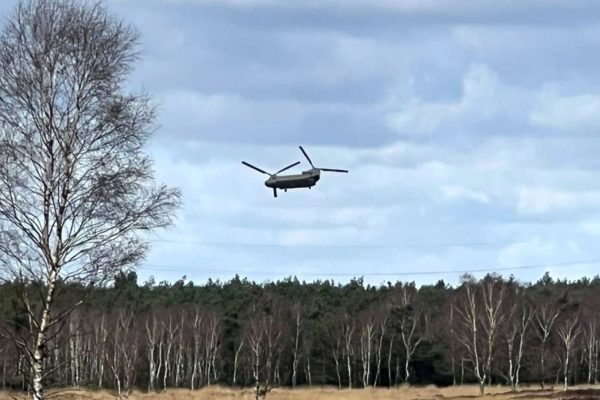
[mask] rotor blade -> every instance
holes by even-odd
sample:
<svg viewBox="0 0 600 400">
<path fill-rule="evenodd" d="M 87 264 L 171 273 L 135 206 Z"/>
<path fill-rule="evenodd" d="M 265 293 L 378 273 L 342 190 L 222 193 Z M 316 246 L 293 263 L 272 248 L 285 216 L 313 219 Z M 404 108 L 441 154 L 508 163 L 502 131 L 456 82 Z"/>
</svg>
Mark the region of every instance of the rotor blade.
<svg viewBox="0 0 600 400">
<path fill-rule="evenodd" d="M 292 164 L 280 170 L 273 175 L 276 175 L 299 164 L 300 164 L 299 160 L 298 162 Z"/>
<path fill-rule="evenodd" d="M 246 166 L 264 174 L 270 175 L 272 175 L 263 170 L 248 163 L 244 161 L 242 161 L 242 164 L 246 165 Z"/>
<path fill-rule="evenodd" d="M 300 149 L 306 158 L 309 162 L 312 168 L 313 167 L 314 169 L 314 166 L 311 160 L 305 151 L 302 146 L 299 146 Z"/>
<path fill-rule="evenodd" d="M 350 172 L 348 170 L 336 169 L 320 168 L 319 169 L 323 171 L 334 172 L 339 172 L 346 173 Z"/>
</svg>

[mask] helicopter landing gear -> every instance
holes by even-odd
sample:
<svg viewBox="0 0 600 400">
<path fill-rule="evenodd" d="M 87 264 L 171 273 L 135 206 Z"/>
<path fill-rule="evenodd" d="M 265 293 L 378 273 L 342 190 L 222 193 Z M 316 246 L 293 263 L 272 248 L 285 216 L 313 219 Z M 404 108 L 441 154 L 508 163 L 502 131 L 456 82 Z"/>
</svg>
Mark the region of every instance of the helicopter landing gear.
<svg viewBox="0 0 600 400">
<path fill-rule="evenodd" d="M 287 193 L 287 189 L 283 189 L 285 190 L 283 191 Z"/>
<path fill-rule="evenodd" d="M 277 189 L 275 188 L 273 188 L 273 193 L 274 197 L 277 197 Z"/>
</svg>

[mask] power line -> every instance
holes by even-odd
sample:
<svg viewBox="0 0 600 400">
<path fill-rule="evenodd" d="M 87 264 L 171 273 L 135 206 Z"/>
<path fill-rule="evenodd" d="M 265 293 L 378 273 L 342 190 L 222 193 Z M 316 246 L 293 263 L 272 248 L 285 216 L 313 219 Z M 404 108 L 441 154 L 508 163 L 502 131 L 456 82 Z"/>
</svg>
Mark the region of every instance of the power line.
<svg viewBox="0 0 600 400">
<path fill-rule="evenodd" d="M 509 267 L 494 267 L 447 270 L 423 271 L 404 271 L 352 273 L 353 272 L 331 272 L 327 273 L 321 272 L 307 272 L 297 273 L 297 275 L 312 276 L 321 276 L 325 275 L 335 277 L 377 276 L 407 276 L 424 275 L 447 274 L 462 274 L 482 272 L 492 272 L 548 268 L 558 268 L 581 265 L 600 264 L 600 258 L 595 259 L 563 262 L 526 265 L 522 265 Z M 269 275 L 277 274 L 279 271 L 243 270 L 239 270 L 211 268 L 207 269 L 203 268 L 200 272 L 217 273 L 246 274 Z M 139 269 L 166 271 L 179 271 L 193 268 L 173 265 L 166 265 L 144 264 L 139 267 Z"/>
<path fill-rule="evenodd" d="M 189 240 L 153 239 L 149 242 L 157 243 L 180 244 L 189 244 L 201 246 L 224 247 L 274 248 L 331 248 L 386 249 L 436 248 L 469 247 L 488 247 L 510 245 L 531 243 L 531 240 L 517 240 L 464 242 L 431 244 L 421 243 L 381 244 L 371 244 L 359 243 L 337 244 L 324 243 L 308 244 L 265 243 L 237 242 L 225 242 L 211 241 Z M 585 235 L 567 238 L 561 238 L 562 241 L 569 240 L 576 240 L 600 236 L 596 234 Z"/>
<path fill-rule="evenodd" d="M 511 244 L 526 243 L 528 241 L 518 242 L 513 241 L 491 242 L 452 243 L 444 244 L 405 244 L 401 245 L 385 244 L 330 244 L 326 243 L 308 244 L 263 243 L 231 242 L 214 242 L 174 240 L 152 240 L 151 242 L 161 243 L 182 244 L 192 244 L 202 246 L 227 247 L 246 247 L 269 248 L 359 248 L 391 248 L 389 249 L 402 248 L 431 247 L 468 247 L 487 246 Z"/>
</svg>

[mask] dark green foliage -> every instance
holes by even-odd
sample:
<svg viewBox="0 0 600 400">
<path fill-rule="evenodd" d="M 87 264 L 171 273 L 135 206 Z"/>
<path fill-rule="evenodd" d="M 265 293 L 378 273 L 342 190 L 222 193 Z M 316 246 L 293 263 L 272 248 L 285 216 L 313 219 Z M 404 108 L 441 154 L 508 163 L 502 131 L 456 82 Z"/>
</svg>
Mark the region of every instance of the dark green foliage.
<svg viewBox="0 0 600 400">
<path fill-rule="evenodd" d="M 300 313 L 297 380 L 298 385 L 338 385 L 334 350 L 339 362 L 340 385 L 347 387 L 349 361 L 353 387 L 376 384 L 384 387 L 402 383 L 405 376 L 405 352 L 400 333 L 415 325 L 413 341 L 419 339 L 409 363 L 409 381 L 413 383 L 446 385 L 461 381 L 463 364 L 465 382 L 473 382 L 467 352 L 459 337 L 451 337 L 452 328 L 458 329 L 458 317 L 448 318 L 462 292 L 442 281 L 418 288 L 412 283 L 391 282 L 379 287 L 365 284 L 362 277 L 341 285 L 332 281 L 301 282 L 296 277 L 260 284 L 237 276 L 226 282 L 210 280 L 202 285 L 195 285 L 184 277 L 174 283 L 149 281 L 140 283 L 135 272 L 129 271 L 115 275 L 112 286 L 94 288 L 85 292 L 78 285 L 60 286 L 61 307 L 85 296 L 86 300 L 63 324 L 54 328 L 48 351 L 49 363 L 54 366 L 49 381 L 58 385 L 116 386 L 118 377 L 123 388 L 149 388 L 150 355 L 162 362 L 153 384 L 155 390 L 166 386 L 199 387 L 210 383 L 231 384 L 236 369 L 236 385 L 254 385 L 255 354 L 251 351 L 250 340 L 260 338 L 258 379 L 278 385 L 291 385 L 296 313 Z M 534 284 L 520 284 L 512 278 L 500 281 L 508 294 L 507 307 L 517 300 L 521 306 L 536 308 L 542 305 L 559 312 L 561 316 L 578 315 L 581 332 L 596 327 L 590 322 L 600 318 L 595 311 L 600 303 L 600 278 L 584 279 L 575 282 L 555 281 L 547 274 Z M 15 385 L 27 381 L 23 376 L 26 369 L 15 332 L 26 337 L 29 327 L 20 297 L 25 290 L 32 299 L 37 285 L 23 287 L 9 282 L 0 285 L 0 315 L 3 334 L 0 338 L 0 358 L 7 366 L 6 376 L 0 364 L 0 383 Z M 574 350 L 572 368 L 569 379 L 581 381 L 598 378 L 597 358 L 599 347 L 587 347 L 581 333 Z M 533 322 L 526 336 L 520 382 L 539 381 L 539 327 Z M 547 379 L 560 372 L 560 340 L 553 333 L 545 346 Z M 504 336 L 498 333 L 491 381 L 505 384 L 506 358 Z M 373 326 L 370 356 L 367 352 L 366 326 Z M 344 346 L 344 325 L 352 331 L 347 352 Z M 154 325 L 156 332 L 156 348 L 151 348 L 149 336 Z M 380 351 L 379 374 L 375 383 L 378 347 Z M 364 367 L 369 366 L 370 374 L 366 383 Z M 590 334 L 600 338 L 600 332 L 590 330 Z M 198 325 L 192 324 L 195 318 L 202 319 Z M 234 357 L 239 348 L 237 367 Z M 596 353 L 588 358 L 589 348 Z M 165 381 L 165 364 L 169 367 Z M 195 362 L 199 370 L 192 371 Z"/>
</svg>

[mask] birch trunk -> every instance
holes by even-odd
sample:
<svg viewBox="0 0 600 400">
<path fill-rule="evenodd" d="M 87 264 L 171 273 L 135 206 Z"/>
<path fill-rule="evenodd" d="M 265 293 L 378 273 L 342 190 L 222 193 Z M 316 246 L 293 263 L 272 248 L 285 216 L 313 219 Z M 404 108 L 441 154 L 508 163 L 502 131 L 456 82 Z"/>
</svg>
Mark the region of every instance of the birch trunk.
<svg viewBox="0 0 600 400">
<path fill-rule="evenodd" d="M 310 355 L 310 351 L 308 351 L 306 357 L 307 375 L 309 384 L 309 388 L 312 388 L 312 379 L 311 366 L 310 359 L 311 359 Z"/>
<path fill-rule="evenodd" d="M 300 326 L 300 309 L 298 304 L 296 307 L 295 330 L 295 334 L 293 351 L 292 372 L 292 388 L 296 388 L 297 376 L 297 370 L 299 362 L 298 352 L 299 350 Z"/>
<path fill-rule="evenodd" d="M 166 345 L 166 349 L 164 359 L 163 385 L 163 391 L 167 391 L 167 382 L 169 374 L 170 368 L 170 357 L 171 351 L 173 344 L 174 336 L 178 328 L 178 326 L 173 327 L 172 318 L 170 315 L 169 320 L 169 326 L 167 331 L 168 337 Z"/>
<path fill-rule="evenodd" d="M 416 337 L 416 329 L 421 317 L 421 313 L 419 312 L 409 320 L 402 319 L 400 332 L 405 351 L 404 376 L 404 381 L 409 384 L 410 374 L 410 364 L 413 355 L 419 345 L 423 339 L 423 335 Z"/>
<path fill-rule="evenodd" d="M 588 369 L 587 374 L 587 383 L 590 384 L 595 380 L 595 358 L 598 351 L 597 347 L 597 343 L 596 334 L 597 334 L 596 319 L 594 318 L 589 321 L 585 330 L 585 340 L 587 356 L 587 365 Z"/>
<path fill-rule="evenodd" d="M 565 392 L 568 388 L 569 370 L 569 363 L 571 352 L 572 347 L 575 340 L 580 332 L 578 324 L 578 315 L 571 318 L 566 320 L 565 320 L 557 330 L 564 348 L 563 370 L 564 388 Z"/>
<path fill-rule="evenodd" d="M 364 325 L 362 331 L 360 339 L 361 351 L 361 357 L 363 373 L 362 375 L 363 381 L 363 387 L 365 388 L 369 385 L 370 377 L 371 357 L 372 343 L 374 332 L 374 322 L 370 320 Z"/>
<path fill-rule="evenodd" d="M 528 329 L 532 320 L 534 314 L 533 309 L 529 308 L 528 309 L 524 309 L 521 318 L 521 322 L 519 336 L 519 342 L 516 362 L 517 362 L 515 374 L 515 388 L 518 389 L 520 382 L 520 373 L 523 355 L 524 353 L 524 344 Z"/>
<path fill-rule="evenodd" d="M 183 335 L 185 319 L 185 315 L 182 311 L 179 327 L 180 327 L 179 332 L 178 338 L 176 346 L 175 365 L 175 388 L 179 387 L 180 381 L 182 377 L 184 348 Z"/>
<path fill-rule="evenodd" d="M 192 357 L 192 370 L 191 374 L 190 383 L 191 390 L 195 390 L 196 375 L 197 377 L 200 354 L 201 340 L 200 327 L 202 323 L 203 317 L 198 311 L 194 311 L 194 318 L 192 324 L 193 351 Z"/>
<path fill-rule="evenodd" d="M 387 364 L 388 368 L 388 388 L 392 388 L 392 369 L 391 365 L 393 350 L 393 345 L 395 337 L 395 335 L 393 331 L 392 330 L 392 335 L 391 335 L 389 347 Z"/>
<path fill-rule="evenodd" d="M 147 319 L 145 324 L 147 337 L 147 351 L 149 366 L 149 380 L 148 391 L 155 391 L 155 383 L 157 372 L 157 365 L 155 359 L 155 355 L 157 346 L 158 336 L 158 328 L 155 314 L 151 317 L 152 322 L 152 326 L 149 325 L 149 320 Z"/>
<path fill-rule="evenodd" d="M 238 347 L 235 354 L 234 361 L 233 380 L 232 385 L 235 386 L 237 381 L 237 372 L 239 359 L 239 355 L 242 349 L 244 342 L 243 338 L 242 338 Z"/>
<path fill-rule="evenodd" d="M 350 324 L 347 315 L 343 327 L 344 333 L 344 337 L 345 353 L 347 362 L 348 382 L 348 388 L 351 389 L 352 387 L 352 370 L 351 366 L 352 346 L 352 338 L 354 330 L 354 323 Z"/>
<path fill-rule="evenodd" d="M 56 268 L 52 268 L 48 281 L 48 286 L 41 320 L 40 321 L 31 362 L 32 367 L 33 395 L 33 400 L 43 400 L 44 396 L 43 385 L 43 379 L 44 375 L 43 371 L 44 367 L 44 350 L 46 346 L 46 337 L 48 328 L 50 321 L 50 314 L 51 306 L 53 302 L 58 272 Z"/>
<path fill-rule="evenodd" d="M 455 310 L 460 317 L 465 329 L 464 336 L 459 333 L 459 339 L 464 345 L 471 358 L 473 373 L 478 380 L 480 396 L 483 396 L 487 376 L 485 367 L 482 368 L 482 361 L 481 352 L 479 348 L 480 338 L 480 334 L 478 326 L 479 316 L 479 310 L 477 306 L 478 302 L 473 286 L 471 282 L 464 283 L 464 297 L 460 308 L 455 305 Z"/>
<path fill-rule="evenodd" d="M 104 374 L 105 368 L 105 362 L 104 362 L 106 351 L 106 344 L 108 336 L 108 331 L 105 326 L 105 314 L 102 314 L 102 316 L 99 330 L 100 346 L 98 357 L 97 356 L 98 362 L 98 385 L 100 389 L 103 387 Z"/>
<path fill-rule="evenodd" d="M 559 314 L 558 310 L 554 313 L 550 312 L 547 305 L 543 303 L 540 308 L 535 317 L 536 322 L 539 329 L 537 331 L 541 342 L 540 357 L 540 385 L 542 389 L 544 389 L 545 381 L 545 358 L 546 344 L 551 334 L 553 326 Z"/>
<path fill-rule="evenodd" d="M 377 350 L 376 355 L 376 373 L 375 378 L 373 383 L 373 387 L 376 388 L 378 381 L 380 377 L 381 367 L 381 361 L 382 357 L 381 356 L 383 341 L 385 335 L 387 322 L 387 317 L 384 317 L 380 323 L 379 328 L 380 333 Z"/>
<path fill-rule="evenodd" d="M 513 353 L 514 344 L 516 333 L 516 329 L 513 329 L 510 334 L 506 339 L 508 349 L 507 355 L 509 363 L 508 368 L 508 373 L 509 383 L 513 391 L 516 390 L 515 377 L 515 372 L 513 358 L 514 351 Z"/>
<path fill-rule="evenodd" d="M 449 321 L 450 337 L 451 367 L 453 383 L 453 386 L 456 386 L 457 381 L 455 369 L 455 343 L 454 320 L 454 307 L 451 303 L 450 308 Z"/>
<path fill-rule="evenodd" d="M 341 389 L 342 384 L 341 382 L 341 378 L 339 366 L 339 362 L 336 350 L 336 348 L 332 346 L 332 352 L 335 363 L 336 369 L 336 373 L 338 384 L 338 389 Z"/>
</svg>

